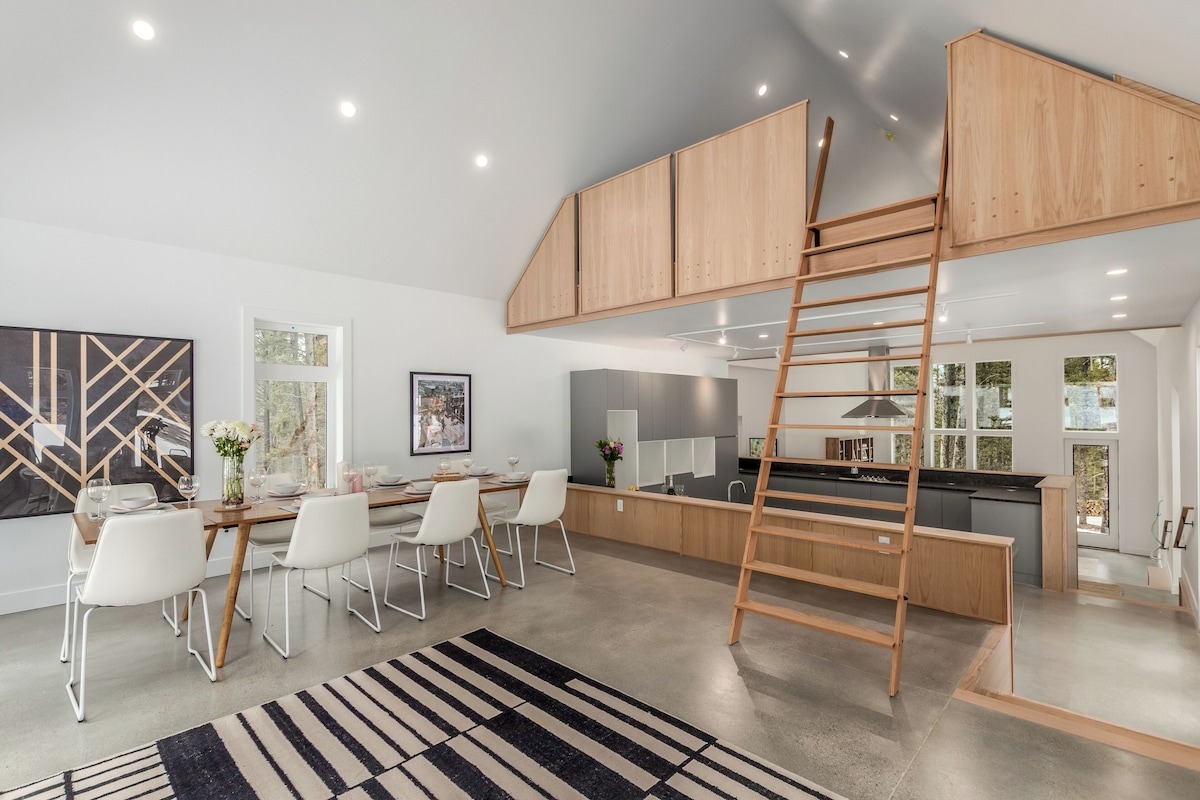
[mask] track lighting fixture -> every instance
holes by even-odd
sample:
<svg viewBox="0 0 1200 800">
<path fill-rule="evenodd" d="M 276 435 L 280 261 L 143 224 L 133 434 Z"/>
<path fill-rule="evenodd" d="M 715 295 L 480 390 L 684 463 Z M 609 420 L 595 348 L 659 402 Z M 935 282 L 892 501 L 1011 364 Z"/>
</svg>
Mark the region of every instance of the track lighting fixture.
<svg viewBox="0 0 1200 800">
<path fill-rule="evenodd" d="M 965 343 L 969 345 L 973 343 L 972 333 L 969 331 L 967 331 L 965 337 Z"/>
<path fill-rule="evenodd" d="M 727 344 L 727 340 L 726 331 L 722 330 L 718 342 L 719 344 L 723 345 Z"/>
<path fill-rule="evenodd" d="M 948 314 L 947 307 L 944 302 L 941 306 L 940 312 L 938 317 L 938 321 L 943 323 L 948 320 Z"/>
</svg>

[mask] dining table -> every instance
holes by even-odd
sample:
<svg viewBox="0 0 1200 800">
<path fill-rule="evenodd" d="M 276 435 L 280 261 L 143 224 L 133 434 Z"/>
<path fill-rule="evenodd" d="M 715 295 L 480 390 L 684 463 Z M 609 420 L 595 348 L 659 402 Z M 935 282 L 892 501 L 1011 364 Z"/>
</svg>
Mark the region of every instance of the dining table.
<svg viewBox="0 0 1200 800">
<path fill-rule="evenodd" d="M 236 529 L 236 538 L 232 555 L 225 603 L 215 656 L 215 667 L 224 666 L 238 592 L 251 530 L 255 524 L 293 520 L 299 515 L 295 498 L 267 497 L 262 503 L 248 503 L 231 509 L 224 508 L 220 500 L 193 501 L 191 506 L 201 510 L 206 538 L 206 557 L 211 555 L 217 532 L 224 529 Z M 430 493 L 414 493 L 404 486 L 379 486 L 366 490 L 370 509 L 430 502 Z M 85 545 L 94 545 L 102 534 L 102 520 L 86 512 L 75 512 L 72 519 Z M 481 499 L 478 505 L 478 520 L 500 584 L 504 588 L 507 583 L 493 538 L 491 528 Z M 480 495 L 517 490 L 522 497 L 529 482 L 509 482 L 497 476 L 480 477 Z M 337 494 L 333 489 L 321 489 L 305 492 L 304 497 Z M 186 508 L 187 503 L 174 503 L 175 508 Z"/>
</svg>

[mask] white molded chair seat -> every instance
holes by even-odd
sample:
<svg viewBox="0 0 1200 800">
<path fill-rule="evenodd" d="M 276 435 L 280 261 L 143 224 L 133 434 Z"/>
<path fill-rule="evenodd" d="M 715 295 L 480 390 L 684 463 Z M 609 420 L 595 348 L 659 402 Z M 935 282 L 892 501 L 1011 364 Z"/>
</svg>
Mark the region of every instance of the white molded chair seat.
<svg viewBox="0 0 1200 800">
<path fill-rule="evenodd" d="M 508 584 L 524 589 L 525 579 L 520 540 L 520 533 L 523 526 L 534 526 L 534 562 L 568 574 L 575 574 L 575 567 L 566 532 L 561 519 L 565 506 L 567 483 L 567 469 L 535 471 L 532 475 L 519 510 L 514 514 L 497 516 L 497 524 L 503 523 L 509 532 L 515 525 L 515 552 L 519 568 L 519 581 L 508 579 Z M 538 535 L 540 526 L 555 523 L 559 524 L 566 550 L 569 568 L 538 560 Z M 494 579 L 489 570 L 487 576 Z"/>
<path fill-rule="evenodd" d="M 67 576 L 63 639 L 60 651 L 60 661 L 65 663 L 68 659 L 70 642 L 71 622 L 71 612 L 75 589 L 89 571 L 95 550 L 95 545 L 85 545 L 77 526 L 72 522 L 68 547 L 68 572 Z M 148 483 L 113 485 L 109 497 L 104 501 L 106 505 L 111 505 L 122 498 L 155 495 L 154 486 Z M 86 487 L 79 491 L 74 509 L 76 513 L 86 512 L 91 513 L 95 511 L 96 503 L 87 496 Z M 175 620 L 168 618 L 178 636 L 179 630 L 176 616 Z"/>
<path fill-rule="evenodd" d="M 374 613 L 374 624 L 351 606 L 349 586 L 346 592 L 346 609 L 378 634 L 381 629 L 378 607 L 374 593 L 367 553 L 369 541 L 368 502 L 366 493 L 307 498 L 301 505 L 289 546 L 283 555 L 274 554 L 268 575 L 268 606 L 263 636 L 284 658 L 290 657 L 290 576 L 295 570 L 325 569 L 327 591 L 329 587 L 329 568 L 340 565 L 349 566 L 360 559 L 365 564 L 367 585 Z M 276 564 L 286 569 L 284 584 L 284 642 L 282 646 L 269 634 L 273 585 L 273 570 Z M 304 584 L 306 588 L 329 602 L 330 595 Z"/>
<path fill-rule="evenodd" d="M 428 571 L 425 554 L 425 547 L 448 545 L 458 542 L 471 542 L 483 582 L 483 593 L 450 581 L 448 565 L 443 567 L 446 584 L 485 599 L 490 599 L 490 592 L 479 548 L 473 536 L 478 521 L 479 481 L 473 477 L 461 480 L 437 483 L 432 491 L 426 511 L 415 534 L 394 533 L 389 551 L 389 562 L 385 588 L 385 605 L 420 620 L 426 617 L 424 578 Z M 417 574 L 420 601 L 420 612 L 410 610 L 389 601 L 390 577 L 393 566 Z M 400 544 L 416 545 L 416 568 L 397 561 Z"/>
<path fill-rule="evenodd" d="M 159 514 L 113 518 L 104 523 L 90 568 L 74 599 L 73 629 L 78 629 L 80 604 L 92 605 L 83 616 L 82 639 L 73 632 L 71 646 L 71 672 L 66 689 L 79 722 L 85 719 L 87 641 L 91 615 L 99 607 L 129 606 L 161 601 L 186 593 L 189 604 L 197 593 L 204 616 L 208 659 L 191 646 L 191 624 L 195 614 L 188 616 L 187 651 L 195 656 L 211 681 L 216 681 L 210 624 L 205 591 L 198 586 L 204 580 L 207 564 L 202 514 L 199 509 L 186 509 Z M 75 646 L 82 640 L 78 696 L 75 692 Z"/>
<path fill-rule="evenodd" d="M 247 561 L 245 567 L 248 574 L 248 602 L 245 610 L 235 601 L 235 609 L 244 620 L 251 620 L 254 607 L 254 556 L 261 551 L 279 552 L 285 550 L 291 538 L 294 524 L 291 520 L 258 524 L 251 527 L 247 545 Z M 267 474 L 263 490 L 269 490 L 279 485 L 295 482 L 289 472 Z M 265 502 L 273 502 L 271 496 L 267 495 Z"/>
</svg>

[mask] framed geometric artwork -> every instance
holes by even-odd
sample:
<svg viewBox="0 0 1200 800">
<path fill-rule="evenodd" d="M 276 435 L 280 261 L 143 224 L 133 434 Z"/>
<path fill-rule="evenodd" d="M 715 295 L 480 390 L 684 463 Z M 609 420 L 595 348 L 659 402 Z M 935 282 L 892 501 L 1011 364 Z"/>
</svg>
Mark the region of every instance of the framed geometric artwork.
<svg viewBox="0 0 1200 800">
<path fill-rule="evenodd" d="M 180 475 L 193 474 L 193 341 L 187 340 L 0 326 L 0 519 L 72 512 L 78 492 L 91 478 L 106 477 L 113 483 L 151 483 L 162 500 L 180 500 L 176 485 Z"/>
<path fill-rule="evenodd" d="M 472 419 L 471 414 L 471 378 L 470 374 L 424 373 L 410 372 L 411 392 L 410 405 L 411 439 L 410 455 L 467 452 L 471 450 Z"/>
</svg>

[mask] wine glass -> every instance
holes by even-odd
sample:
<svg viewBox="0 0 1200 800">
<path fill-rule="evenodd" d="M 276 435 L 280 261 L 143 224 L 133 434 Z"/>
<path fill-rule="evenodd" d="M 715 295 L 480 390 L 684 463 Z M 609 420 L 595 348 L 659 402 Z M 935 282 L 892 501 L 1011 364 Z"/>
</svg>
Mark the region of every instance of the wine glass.
<svg viewBox="0 0 1200 800">
<path fill-rule="evenodd" d="M 378 465 L 374 463 L 366 463 L 363 468 L 366 479 L 366 484 L 365 488 L 369 490 L 374 487 L 374 478 L 378 471 Z"/>
<path fill-rule="evenodd" d="M 261 489 L 265 485 L 267 473 L 265 469 L 260 465 L 256 465 L 248 474 L 248 482 L 255 490 L 255 496 L 253 502 L 260 505 L 263 501 Z"/>
<path fill-rule="evenodd" d="M 510 472 L 515 470 L 515 468 L 519 462 L 520 458 L 518 454 L 514 453 L 506 458 L 506 460 L 510 467 Z"/>
<path fill-rule="evenodd" d="M 88 481 L 87 488 L 88 497 L 97 504 L 97 517 L 102 519 L 106 516 L 103 504 L 108 497 L 111 491 L 111 482 L 106 478 L 95 478 Z"/>
<path fill-rule="evenodd" d="M 340 463 L 339 472 L 339 480 L 336 494 L 340 492 L 344 485 L 349 491 L 352 474 L 352 467 L 348 461 L 344 461 Z"/>
<path fill-rule="evenodd" d="M 181 496 L 187 500 L 187 507 L 191 508 L 192 499 L 198 494 L 199 485 L 195 476 L 187 475 L 183 475 L 179 478 L 177 487 Z"/>
<path fill-rule="evenodd" d="M 474 461 L 473 457 L 469 453 L 463 457 L 462 462 L 465 471 L 470 475 L 470 469 L 473 465 Z"/>
</svg>

